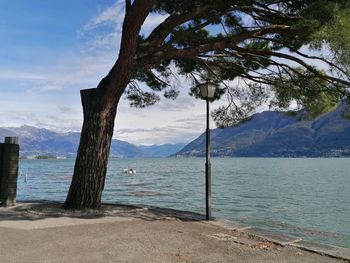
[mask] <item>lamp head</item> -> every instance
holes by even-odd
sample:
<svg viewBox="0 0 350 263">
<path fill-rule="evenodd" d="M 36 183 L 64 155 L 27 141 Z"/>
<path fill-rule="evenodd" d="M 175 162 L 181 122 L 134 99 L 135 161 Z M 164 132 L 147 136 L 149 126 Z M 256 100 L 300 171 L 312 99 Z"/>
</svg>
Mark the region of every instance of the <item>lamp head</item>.
<svg viewBox="0 0 350 263">
<path fill-rule="evenodd" d="M 216 86 L 215 84 L 209 82 L 205 82 L 207 83 L 200 84 L 197 86 L 200 90 L 200 92 L 202 99 L 209 100 L 213 99 L 215 94 Z"/>
</svg>

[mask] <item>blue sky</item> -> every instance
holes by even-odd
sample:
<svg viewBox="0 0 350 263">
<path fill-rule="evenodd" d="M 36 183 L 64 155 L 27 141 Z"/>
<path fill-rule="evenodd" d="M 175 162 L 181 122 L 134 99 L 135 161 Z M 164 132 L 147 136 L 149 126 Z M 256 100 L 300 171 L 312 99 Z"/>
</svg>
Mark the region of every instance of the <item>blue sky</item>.
<svg viewBox="0 0 350 263">
<path fill-rule="evenodd" d="M 118 52 L 120 32 L 124 8 L 122 0 L 62 0 L 58 1 L 38 0 L 0 0 L 0 127 L 9 126 L 32 125 L 52 129 L 58 131 L 80 131 L 82 120 L 82 113 L 79 94 L 80 89 L 96 87 L 101 78 L 107 73 L 115 61 Z M 204 103 L 188 96 L 186 91 L 187 83 L 181 83 L 186 88 L 177 101 L 162 101 L 155 106 L 141 110 L 129 108 L 128 102 L 122 99 L 118 111 L 115 128 L 115 138 L 138 144 L 158 144 L 176 142 L 187 142 L 198 136 L 204 129 Z M 158 15 L 151 15 L 146 21 L 143 28 L 145 34 L 165 18 Z"/>
<path fill-rule="evenodd" d="M 124 0 L 62 0 L 58 1 L 46 0 L 0 0 L 0 127 L 11 127 L 25 125 L 31 125 L 61 132 L 81 130 L 82 120 L 82 111 L 79 90 L 96 87 L 101 79 L 108 73 L 117 58 L 124 12 Z M 126 100 L 122 98 L 119 104 L 114 133 L 115 138 L 138 144 L 156 144 L 188 142 L 194 139 L 205 130 L 205 103 L 187 95 L 190 84 L 180 77 L 180 81 L 173 84 L 182 87 L 182 92 L 176 101 L 162 100 L 154 106 L 143 109 L 130 108 Z M 144 23 L 141 33 L 146 35 L 166 17 L 156 14 L 150 14 Z M 240 82 L 236 81 L 228 85 L 240 86 Z M 214 102 L 213 108 L 225 102 Z M 318 66 L 323 66 L 318 62 L 308 61 Z M 305 46 L 305 53 L 309 52 Z"/>
</svg>

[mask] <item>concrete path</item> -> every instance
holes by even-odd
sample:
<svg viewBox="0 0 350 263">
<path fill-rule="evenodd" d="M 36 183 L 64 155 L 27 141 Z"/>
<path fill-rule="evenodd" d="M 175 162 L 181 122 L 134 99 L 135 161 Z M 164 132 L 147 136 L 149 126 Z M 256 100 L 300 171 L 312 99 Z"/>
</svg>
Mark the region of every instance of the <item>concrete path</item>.
<svg viewBox="0 0 350 263">
<path fill-rule="evenodd" d="M 265 236 L 261 237 L 255 232 L 259 230 L 232 223 L 228 221 L 215 221 L 211 223 L 201 220 L 201 215 L 165 209 L 131 207 L 133 206 L 105 205 L 101 210 L 73 211 L 65 211 L 60 208 L 61 204 L 45 203 L 20 203 L 14 208 L 0 208 L 0 263 L 17 262 L 123 262 L 219 262 L 350 262 L 345 260 L 310 252 L 287 243 L 282 245 L 267 240 Z"/>
</svg>

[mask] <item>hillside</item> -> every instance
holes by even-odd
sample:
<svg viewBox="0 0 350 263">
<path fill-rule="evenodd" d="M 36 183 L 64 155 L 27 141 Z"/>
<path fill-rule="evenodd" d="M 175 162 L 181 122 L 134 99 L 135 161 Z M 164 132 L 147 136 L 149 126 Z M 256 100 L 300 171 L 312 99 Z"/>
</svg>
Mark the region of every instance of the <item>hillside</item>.
<svg viewBox="0 0 350 263">
<path fill-rule="evenodd" d="M 305 156 L 309 157 L 330 156 L 350 156 L 350 120 L 343 117 L 348 111 L 345 105 L 341 104 L 338 108 L 313 120 L 300 120 L 301 112 L 296 116 L 292 116 L 281 112 L 267 111 L 253 115 L 251 120 L 234 127 L 212 130 L 211 143 L 211 152 L 212 156 L 232 156 L 263 157 L 300 157 Z M 205 156 L 205 134 L 203 134 L 187 145 L 173 156 Z"/>
<path fill-rule="evenodd" d="M 168 144 L 158 145 L 142 146 L 138 146 L 138 148 L 144 152 L 146 154 L 151 157 L 166 157 L 181 150 L 186 144 L 178 143 L 180 144 Z"/>
</svg>

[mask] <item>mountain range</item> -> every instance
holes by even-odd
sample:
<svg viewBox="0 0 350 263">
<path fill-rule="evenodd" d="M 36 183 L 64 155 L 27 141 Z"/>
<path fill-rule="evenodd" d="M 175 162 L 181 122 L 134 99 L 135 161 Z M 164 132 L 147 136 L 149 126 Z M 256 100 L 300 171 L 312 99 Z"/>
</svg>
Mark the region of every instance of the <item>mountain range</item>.
<svg viewBox="0 0 350 263">
<path fill-rule="evenodd" d="M 0 128 L 0 139 L 9 136 L 14 136 L 19 137 L 20 153 L 22 157 L 49 156 L 74 157 L 76 154 L 80 138 L 80 133 L 76 132 L 72 132 L 60 133 L 48 130 L 48 129 L 25 125 L 20 127 L 8 127 Z M 172 144 L 143 146 L 137 146 L 125 141 L 117 140 L 112 140 L 110 156 L 113 157 L 165 157 L 177 152 L 185 145 L 183 144 Z"/>
<path fill-rule="evenodd" d="M 337 108 L 312 120 L 305 119 L 303 110 L 292 115 L 284 112 L 268 111 L 255 114 L 247 121 L 236 126 L 221 129 L 219 128 L 211 130 L 211 156 L 271 157 L 311 157 L 350 156 L 350 112 L 345 104 L 340 104 Z M 21 157 L 30 157 L 42 155 L 69 157 L 75 157 L 81 133 L 75 132 L 60 133 L 41 128 L 24 125 L 20 127 L 8 127 L 0 128 L 0 140 L 6 136 L 19 136 Z M 175 156 L 180 157 L 205 156 L 205 132 L 188 144 L 167 144 L 161 145 L 139 146 L 120 140 L 112 140 L 110 157 L 160 157 Z"/>
<path fill-rule="evenodd" d="M 303 111 L 298 112 L 294 115 L 283 112 L 267 111 L 253 115 L 250 120 L 239 125 L 222 129 L 219 128 L 211 130 L 211 156 L 218 156 L 266 157 L 309 157 L 350 156 L 350 129 L 349 110 L 346 105 L 342 103 L 332 111 L 322 115 L 315 119 L 311 120 L 305 119 Z M 181 150 L 172 156 L 205 156 L 205 132 L 196 139 L 187 145 Z"/>
</svg>

